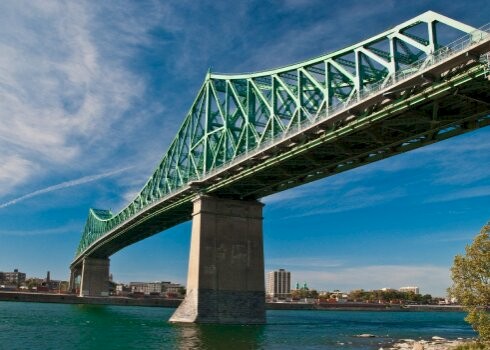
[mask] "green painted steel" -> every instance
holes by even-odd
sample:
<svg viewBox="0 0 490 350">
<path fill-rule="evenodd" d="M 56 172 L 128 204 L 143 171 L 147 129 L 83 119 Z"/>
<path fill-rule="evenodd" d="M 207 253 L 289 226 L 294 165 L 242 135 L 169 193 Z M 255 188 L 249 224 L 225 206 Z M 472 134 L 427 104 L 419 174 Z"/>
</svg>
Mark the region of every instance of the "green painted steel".
<svg viewBox="0 0 490 350">
<path fill-rule="evenodd" d="M 159 165 L 136 198 L 117 214 L 104 210 L 91 209 L 75 257 L 82 256 L 94 243 L 119 226 L 129 221 L 147 208 L 164 200 L 184 187 L 204 179 L 228 166 L 280 141 L 318 121 L 327 119 L 336 113 L 379 93 L 394 84 L 415 75 L 429 67 L 449 59 L 458 53 L 489 38 L 490 25 L 477 29 L 433 12 L 429 11 L 365 41 L 332 53 L 289 66 L 267 71 L 233 75 L 208 73 L 181 127 Z M 461 38 L 451 43 L 442 43 L 447 33 L 458 31 Z"/>
</svg>

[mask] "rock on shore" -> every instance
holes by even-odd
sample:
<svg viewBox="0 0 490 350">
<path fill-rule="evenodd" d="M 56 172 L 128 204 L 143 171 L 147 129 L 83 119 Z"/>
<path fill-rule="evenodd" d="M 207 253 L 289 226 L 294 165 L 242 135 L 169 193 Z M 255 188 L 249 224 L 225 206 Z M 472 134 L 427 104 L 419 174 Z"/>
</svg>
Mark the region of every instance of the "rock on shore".
<svg viewBox="0 0 490 350">
<path fill-rule="evenodd" d="M 378 350 L 399 350 L 403 349 L 412 350 L 448 350 L 456 348 L 458 346 L 473 340 L 474 339 L 467 339 L 459 338 L 456 340 L 448 340 L 441 337 L 435 336 L 430 340 L 418 340 L 418 341 L 411 339 L 402 339 L 388 347 L 383 347 Z"/>
</svg>

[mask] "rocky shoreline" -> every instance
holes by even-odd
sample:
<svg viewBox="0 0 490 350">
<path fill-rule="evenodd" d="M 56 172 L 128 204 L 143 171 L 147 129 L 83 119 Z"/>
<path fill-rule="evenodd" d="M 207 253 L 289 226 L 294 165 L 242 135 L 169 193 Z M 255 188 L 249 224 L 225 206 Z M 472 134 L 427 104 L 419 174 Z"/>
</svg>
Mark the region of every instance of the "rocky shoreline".
<svg viewBox="0 0 490 350">
<path fill-rule="evenodd" d="M 379 350 L 398 350 L 402 349 L 413 350 L 447 350 L 454 349 L 459 346 L 476 340 L 474 339 L 469 339 L 459 338 L 455 340 L 451 340 L 436 336 L 435 336 L 428 340 L 399 339 L 399 341 L 391 345 L 379 348 Z"/>
</svg>

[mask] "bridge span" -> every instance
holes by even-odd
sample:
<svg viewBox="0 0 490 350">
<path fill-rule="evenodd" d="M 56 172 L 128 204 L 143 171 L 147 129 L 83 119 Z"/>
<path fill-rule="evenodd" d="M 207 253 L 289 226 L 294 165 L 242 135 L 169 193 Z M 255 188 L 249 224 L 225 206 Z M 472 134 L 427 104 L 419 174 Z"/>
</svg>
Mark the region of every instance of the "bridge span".
<svg viewBox="0 0 490 350">
<path fill-rule="evenodd" d="M 71 269 L 71 287 L 80 277 L 80 296 L 104 295 L 108 292 L 109 257 L 125 247 L 187 220 L 193 219 L 187 294 L 186 298 L 171 320 L 185 322 L 260 323 L 265 321 L 262 231 L 262 197 L 480 128 L 490 124 L 490 24 L 478 29 L 430 11 L 373 37 L 341 50 L 288 66 L 263 72 L 235 75 L 208 73 L 181 127 L 159 165 L 136 198 L 117 214 L 105 210 L 91 209 Z M 460 33 L 449 42 L 448 33 Z"/>
</svg>

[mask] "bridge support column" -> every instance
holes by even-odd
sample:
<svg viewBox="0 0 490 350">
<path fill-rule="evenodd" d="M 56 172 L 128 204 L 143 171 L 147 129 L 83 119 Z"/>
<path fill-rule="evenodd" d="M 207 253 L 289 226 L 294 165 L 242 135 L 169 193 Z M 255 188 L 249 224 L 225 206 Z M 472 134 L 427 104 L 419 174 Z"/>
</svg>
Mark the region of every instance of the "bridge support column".
<svg viewBox="0 0 490 350">
<path fill-rule="evenodd" d="M 68 291 L 72 293 L 75 293 L 77 289 L 76 282 L 77 277 L 80 276 L 80 272 L 79 269 L 75 268 L 73 268 L 70 273 L 70 277 Z"/>
<path fill-rule="evenodd" d="M 181 322 L 243 324 L 256 324 L 265 323 L 265 300 L 262 225 L 262 203 L 255 201 L 245 201 L 222 199 L 205 196 L 201 196 L 194 201 L 191 243 L 186 297 L 170 319 L 170 322 Z"/>
<path fill-rule="evenodd" d="M 109 271 L 110 259 L 106 258 L 98 258 L 84 257 L 80 285 L 80 292 L 79 296 L 109 296 Z"/>
</svg>

